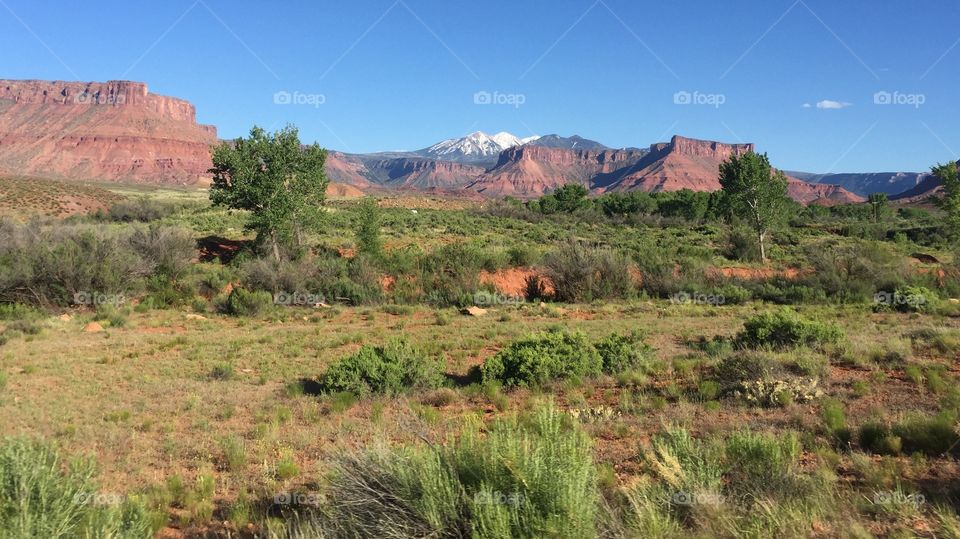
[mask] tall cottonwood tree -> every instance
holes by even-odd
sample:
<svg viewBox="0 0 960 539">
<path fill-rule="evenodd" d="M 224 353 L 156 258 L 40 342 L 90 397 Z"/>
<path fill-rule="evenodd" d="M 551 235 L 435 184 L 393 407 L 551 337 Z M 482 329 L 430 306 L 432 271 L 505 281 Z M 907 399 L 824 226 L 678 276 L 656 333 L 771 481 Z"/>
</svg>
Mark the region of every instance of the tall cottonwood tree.
<svg viewBox="0 0 960 539">
<path fill-rule="evenodd" d="M 787 180 L 783 172 L 774 170 L 771 166 L 767 155 L 750 152 L 738 156 L 735 155 L 720 165 L 720 181 L 728 208 L 736 215 L 747 222 L 756 235 L 759 246 L 762 262 L 767 262 L 766 239 L 771 229 L 786 216 L 784 214 L 789 204 L 787 196 Z"/>
<path fill-rule="evenodd" d="M 209 197 L 214 204 L 252 212 L 245 228 L 256 232 L 258 244 L 268 246 L 275 260 L 280 261 L 280 246 L 286 244 L 302 247 L 304 231 L 319 225 L 328 182 L 323 169 L 327 153 L 316 144 L 302 146 L 297 128 L 291 125 L 275 133 L 269 133 L 257 126 L 251 129 L 249 138 L 239 138 L 231 142 L 225 142 L 213 150 L 213 182 Z"/>
<path fill-rule="evenodd" d="M 933 175 L 939 179 L 944 189 L 944 195 L 939 204 L 942 209 L 947 213 L 950 230 L 954 240 L 960 239 L 960 178 L 958 178 L 958 166 L 960 166 L 960 162 L 949 162 L 945 164 L 939 164 L 931 168 Z"/>
</svg>

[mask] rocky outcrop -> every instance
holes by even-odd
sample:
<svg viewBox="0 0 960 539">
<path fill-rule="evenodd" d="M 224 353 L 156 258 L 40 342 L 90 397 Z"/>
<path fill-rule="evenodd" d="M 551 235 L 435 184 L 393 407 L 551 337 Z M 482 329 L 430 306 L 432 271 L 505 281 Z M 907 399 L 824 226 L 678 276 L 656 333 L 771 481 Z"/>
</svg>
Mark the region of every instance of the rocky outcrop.
<svg viewBox="0 0 960 539">
<path fill-rule="evenodd" d="M 794 178 L 788 177 L 788 196 L 792 199 L 805 205 L 813 204 L 827 206 L 864 202 L 866 199 L 837 185 L 815 184 L 807 182 Z"/>
<path fill-rule="evenodd" d="M 502 153 L 496 166 L 466 187 L 488 196 L 513 196 L 523 198 L 531 198 L 541 196 L 567 184 L 576 183 L 591 188 L 598 179 L 637 162 L 644 157 L 645 152 L 638 150 L 582 150 L 558 148 L 530 144 L 506 150 Z"/>
<path fill-rule="evenodd" d="M 204 180 L 211 165 L 210 147 L 217 142 L 216 127 L 196 124 L 196 111 L 192 104 L 181 99 L 150 94 L 145 83 L 125 81 L 93 82 L 27 81 L 0 80 L 0 173 L 70 179 L 120 181 L 142 183 L 193 184 Z"/>
<path fill-rule="evenodd" d="M 392 187 L 457 189 L 470 183 L 486 171 L 483 167 L 453 162 L 422 158 L 402 158 L 370 161 L 366 162 L 367 168 L 373 176 L 386 186 Z"/>
<path fill-rule="evenodd" d="M 630 168 L 608 178 L 597 187 L 603 191 L 616 192 L 639 190 L 649 192 L 672 191 L 687 189 L 698 191 L 715 191 L 720 189 L 719 178 L 719 165 L 732 156 L 754 151 L 754 144 L 729 144 L 691 139 L 675 135 L 670 143 L 660 143 L 652 145 L 647 156 Z"/>
</svg>

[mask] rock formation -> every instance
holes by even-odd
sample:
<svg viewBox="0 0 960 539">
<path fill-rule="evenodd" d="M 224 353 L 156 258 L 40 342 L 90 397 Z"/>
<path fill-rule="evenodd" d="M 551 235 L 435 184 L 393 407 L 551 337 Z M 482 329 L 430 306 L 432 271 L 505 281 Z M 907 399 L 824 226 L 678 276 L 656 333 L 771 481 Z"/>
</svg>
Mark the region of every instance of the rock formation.
<svg viewBox="0 0 960 539">
<path fill-rule="evenodd" d="M 70 179 L 121 181 L 140 183 L 193 184 L 203 180 L 211 166 L 209 147 L 217 142 L 216 127 L 196 124 L 195 106 L 184 100 L 151 94 L 144 83 L 124 81 L 97 82 L 23 81 L 0 80 L 0 173 Z"/>
</svg>

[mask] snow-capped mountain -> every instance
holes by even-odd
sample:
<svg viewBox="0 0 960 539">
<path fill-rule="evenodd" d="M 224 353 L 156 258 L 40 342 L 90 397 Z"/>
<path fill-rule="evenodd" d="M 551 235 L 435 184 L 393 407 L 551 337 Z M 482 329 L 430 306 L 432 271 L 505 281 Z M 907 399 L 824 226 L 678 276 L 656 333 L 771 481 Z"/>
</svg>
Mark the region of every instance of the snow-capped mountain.
<svg viewBox="0 0 960 539">
<path fill-rule="evenodd" d="M 502 132 L 492 135 L 478 131 L 461 138 L 449 139 L 418 152 L 419 155 L 443 160 L 463 162 L 487 162 L 496 161 L 501 152 L 509 148 L 522 145 L 536 139 L 536 137 L 522 139 L 510 133 Z"/>
</svg>

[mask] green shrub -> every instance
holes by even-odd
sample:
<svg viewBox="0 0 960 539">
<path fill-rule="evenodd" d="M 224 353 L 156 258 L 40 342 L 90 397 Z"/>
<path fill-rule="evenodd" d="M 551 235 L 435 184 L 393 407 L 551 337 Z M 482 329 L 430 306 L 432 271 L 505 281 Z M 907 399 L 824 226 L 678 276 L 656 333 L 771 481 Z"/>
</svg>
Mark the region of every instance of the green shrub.
<svg viewBox="0 0 960 539">
<path fill-rule="evenodd" d="M 257 316 L 265 312 L 272 307 L 274 302 L 273 297 L 269 292 L 263 291 L 251 291 L 241 288 L 234 288 L 231 292 L 222 306 L 221 310 L 228 314 L 235 316 Z"/>
<path fill-rule="evenodd" d="M 346 536 L 397 539 L 411 537 L 502 537 L 533 538 L 546 537 L 593 538 L 597 533 L 598 494 L 596 474 L 589 437 L 573 425 L 566 414 L 549 407 L 538 410 L 525 420 L 513 418 L 498 421 L 482 436 L 475 427 L 468 428 L 459 439 L 444 446 L 419 446 L 390 451 L 371 451 L 357 457 L 345 457 L 340 460 L 332 477 L 329 491 L 330 515 L 316 517 L 305 536 L 324 537 L 341 530 Z"/>
<path fill-rule="evenodd" d="M 934 292 L 926 288 L 917 286 L 906 286 L 896 289 L 894 293 L 882 292 L 876 294 L 874 300 L 874 310 L 879 312 L 886 311 L 893 311 L 909 313 L 923 313 L 935 311 L 940 302 L 939 296 Z"/>
<path fill-rule="evenodd" d="M 884 424 L 876 422 L 869 422 L 864 424 L 860 427 L 858 437 L 860 446 L 864 449 L 871 452 L 883 455 L 895 455 L 899 454 L 902 448 L 902 440 L 897 436 L 893 435 L 890 428 Z"/>
<path fill-rule="evenodd" d="M 629 263 L 624 257 L 606 248 L 592 247 L 572 241 L 562 245 L 555 251 L 547 255 L 544 262 L 546 276 L 550 279 L 554 287 L 556 300 L 566 302 L 589 302 L 595 300 L 624 298 L 632 296 L 635 291 L 630 275 Z"/>
<path fill-rule="evenodd" d="M 554 380 L 575 377 L 591 377 L 600 375 L 603 369 L 603 360 L 600 355 L 583 334 L 563 331 L 551 331 L 546 333 L 528 336 L 512 343 L 505 349 L 486 361 L 481 369 L 484 382 L 498 381 L 505 386 L 538 386 Z"/>
<path fill-rule="evenodd" d="M 776 348 L 780 349 L 801 346 L 807 346 L 816 347 L 824 345 L 839 343 L 843 338 L 843 333 L 837 325 L 806 319 L 791 309 L 782 309 L 773 313 L 765 313 L 752 317 L 745 322 L 743 331 L 737 335 L 737 341 L 740 345 L 751 348 Z"/>
<path fill-rule="evenodd" d="M 737 389 L 747 382 L 767 380 L 780 371 L 778 363 L 763 353 L 746 351 L 724 357 L 714 368 L 715 377 L 720 384 L 724 391 L 732 391 Z"/>
<path fill-rule="evenodd" d="M 901 439 L 903 451 L 909 453 L 922 453 L 933 456 L 942 454 L 956 449 L 958 436 L 954 429 L 955 418 L 948 414 L 942 414 L 932 417 L 914 416 L 901 421 L 892 429 L 892 433 Z"/>
<path fill-rule="evenodd" d="M 384 347 L 363 346 L 357 353 L 340 360 L 329 367 L 319 380 L 321 390 L 325 393 L 349 392 L 356 395 L 379 394 L 398 394 L 412 388 L 423 389 L 432 389 L 441 385 L 443 378 L 440 363 L 426 356 L 422 351 L 414 347 L 404 338 L 390 340 Z"/>
<path fill-rule="evenodd" d="M 89 460 L 65 459 L 50 445 L 19 439 L 4 441 L 0 447 L 0 536 L 14 538 L 42 538 L 62 539 L 86 537 L 105 537 L 146 539 L 153 536 L 149 516 L 144 506 L 132 498 L 127 498 L 119 503 L 104 503 L 96 485 L 94 466 Z"/>
<path fill-rule="evenodd" d="M 594 345 L 602 360 L 604 373 L 613 375 L 638 368 L 649 362 L 652 352 L 652 348 L 644 342 L 643 335 L 637 331 L 627 335 L 612 334 Z"/>
</svg>

